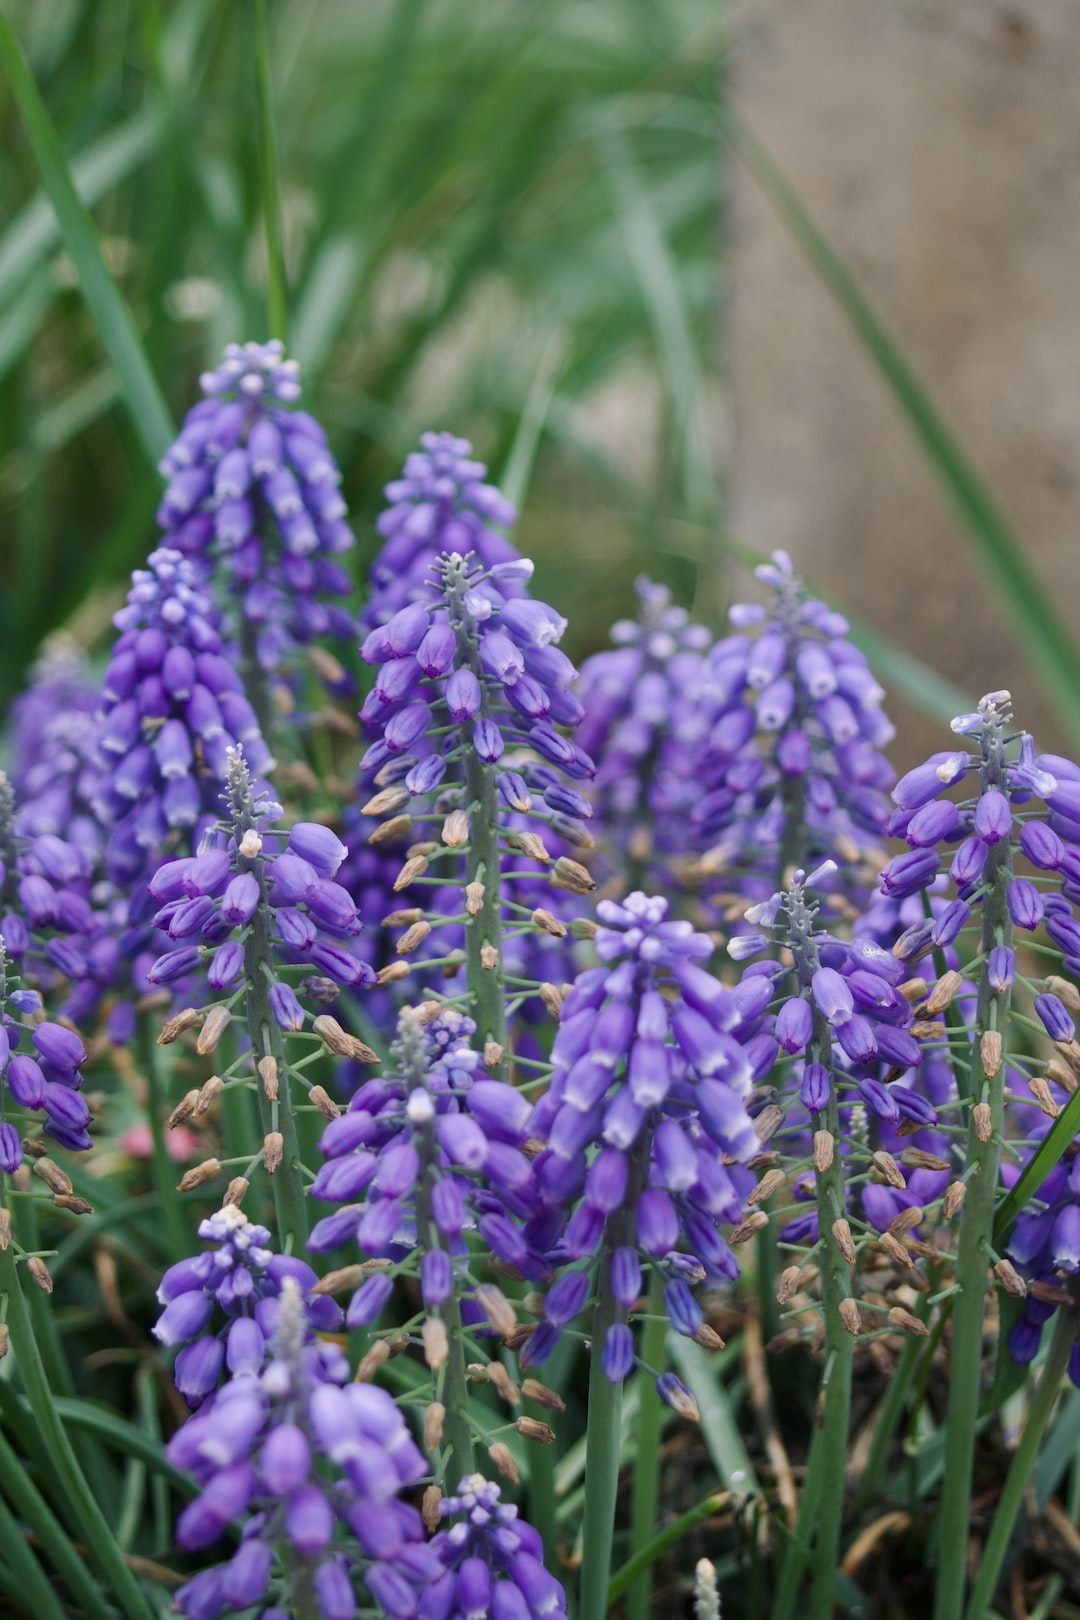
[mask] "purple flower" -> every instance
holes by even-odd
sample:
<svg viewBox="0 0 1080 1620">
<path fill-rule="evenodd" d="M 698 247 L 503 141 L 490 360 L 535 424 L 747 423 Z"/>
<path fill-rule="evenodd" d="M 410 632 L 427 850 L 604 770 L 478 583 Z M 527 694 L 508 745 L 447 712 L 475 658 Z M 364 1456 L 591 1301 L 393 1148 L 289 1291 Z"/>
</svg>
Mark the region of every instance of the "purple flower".
<svg viewBox="0 0 1080 1620">
<path fill-rule="evenodd" d="M 497 1620 L 526 1620 L 533 1615 L 557 1620 L 567 1614 L 565 1594 L 560 1584 L 543 1566 L 540 1538 L 511 1505 L 502 1503 L 500 1487 L 477 1474 L 462 1480 L 455 1495 L 445 1496 L 440 1503 L 440 1515 L 457 1522 L 437 1533 L 429 1546 L 444 1568 L 431 1587 L 428 1598 L 431 1615 L 493 1616 Z"/>
</svg>

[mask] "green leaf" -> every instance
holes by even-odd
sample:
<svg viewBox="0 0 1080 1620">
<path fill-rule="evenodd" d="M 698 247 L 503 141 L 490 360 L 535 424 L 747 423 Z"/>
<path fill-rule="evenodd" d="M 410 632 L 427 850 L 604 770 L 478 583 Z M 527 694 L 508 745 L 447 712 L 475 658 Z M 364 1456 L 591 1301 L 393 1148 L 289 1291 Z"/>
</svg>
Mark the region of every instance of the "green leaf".
<svg viewBox="0 0 1080 1620">
<path fill-rule="evenodd" d="M 1057 1164 L 1080 1129 L 1080 1090 L 1076 1090 L 1054 1122 L 1011 1190 L 1002 1201 L 995 1216 L 993 1239 L 995 1248 L 1000 1249 L 1006 1242 L 1017 1214 L 1031 1198 Z"/>
<path fill-rule="evenodd" d="M 255 61 L 259 127 L 260 183 L 267 256 L 267 304 L 270 335 L 285 342 L 287 333 L 287 305 L 286 278 L 280 208 L 280 183 L 278 148 L 271 69 L 271 59 L 266 0 L 255 0 Z"/>
<path fill-rule="evenodd" d="M 44 187 L 52 202 L 67 250 L 78 274 L 81 289 L 104 348 L 121 383 L 134 428 L 146 454 L 155 467 L 175 436 L 175 427 L 141 345 L 129 311 L 106 266 L 93 221 L 79 197 L 63 148 L 33 79 L 25 57 L 8 20 L 0 14 L 0 57 L 5 67 L 38 164 Z"/>
<path fill-rule="evenodd" d="M 702 1433 L 718 1474 L 725 1485 L 744 1497 L 762 1495 L 762 1490 L 743 1440 L 732 1406 L 718 1371 L 718 1364 L 705 1349 L 681 1335 L 671 1332 L 666 1340 L 669 1358 L 695 1397 L 700 1413 Z"/>
<path fill-rule="evenodd" d="M 650 1568 L 663 1553 L 687 1535 L 705 1518 L 721 1510 L 728 1499 L 726 1493 L 713 1493 L 666 1526 L 637 1551 L 631 1559 L 612 1575 L 608 1588 L 608 1601 L 609 1607 L 635 1581 Z"/>
<path fill-rule="evenodd" d="M 737 152 L 760 185 L 860 339 L 894 397 L 925 456 L 962 519 L 983 566 L 1062 723 L 1080 742 L 1080 653 L 1063 617 L 1028 562 L 1023 544 L 926 389 L 881 322 L 850 271 L 803 206 L 802 202 L 754 133 L 735 115 L 730 113 L 726 129 Z"/>
</svg>

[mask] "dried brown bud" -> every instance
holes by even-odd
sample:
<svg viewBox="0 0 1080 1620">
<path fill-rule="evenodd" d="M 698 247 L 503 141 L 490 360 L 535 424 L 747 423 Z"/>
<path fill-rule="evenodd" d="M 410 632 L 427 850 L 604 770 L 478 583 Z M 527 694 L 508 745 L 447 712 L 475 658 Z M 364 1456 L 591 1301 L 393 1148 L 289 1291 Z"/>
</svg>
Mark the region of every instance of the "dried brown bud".
<svg viewBox="0 0 1080 1620">
<path fill-rule="evenodd" d="M 485 895 L 485 885 L 477 880 L 467 884 L 465 889 L 466 903 L 466 911 L 468 916 L 477 916 L 482 909 Z"/>
<path fill-rule="evenodd" d="M 341 1111 L 340 1107 L 323 1086 L 315 1084 L 311 1087 L 308 1095 L 311 1102 L 323 1116 L 329 1119 L 340 1117 Z"/>
<path fill-rule="evenodd" d="M 749 1195 L 747 1203 L 751 1205 L 757 1205 L 764 1202 L 785 1185 L 786 1179 L 785 1173 L 779 1169 L 771 1169 L 763 1176 L 761 1180 Z"/>
<path fill-rule="evenodd" d="M 489 1452 L 492 1462 L 501 1475 L 515 1485 L 520 1482 L 520 1474 L 512 1453 L 509 1448 L 504 1442 L 496 1441 L 490 1445 Z"/>
<path fill-rule="evenodd" d="M 279 1071 L 277 1059 L 272 1054 L 267 1054 L 258 1060 L 257 1071 L 266 1097 L 271 1101 L 275 1101 L 279 1094 Z"/>
<path fill-rule="evenodd" d="M 202 1017 L 201 1013 L 192 1008 L 186 1008 L 166 1020 L 157 1038 L 158 1046 L 174 1043 L 188 1029 L 199 1023 Z"/>
<path fill-rule="evenodd" d="M 194 1114 L 201 1093 L 197 1088 L 188 1091 L 179 1104 L 174 1108 L 167 1121 L 167 1127 L 171 1130 L 187 1122 Z"/>
<path fill-rule="evenodd" d="M 380 926 L 387 927 L 408 926 L 422 919 L 423 912 L 420 907 L 398 909 L 382 917 Z"/>
<path fill-rule="evenodd" d="M 769 1355 L 778 1355 L 800 1343 L 801 1336 L 797 1328 L 788 1328 L 775 1335 L 765 1344 L 764 1348 Z"/>
<path fill-rule="evenodd" d="M 445 1414 L 445 1407 L 442 1402 L 434 1401 L 427 1406 L 424 1418 L 424 1440 L 426 1450 L 430 1453 L 436 1452 L 442 1443 Z"/>
<path fill-rule="evenodd" d="M 390 1357 L 391 1351 L 389 1344 L 383 1338 L 374 1341 L 369 1349 L 359 1362 L 354 1380 L 356 1382 L 366 1382 L 372 1378 Z"/>
<path fill-rule="evenodd" d="M 73 1184 L 68 1174 L 48 1157 L 40 1157 L 34 1164 L 33 1169 L 35 1174 L 41 1178 L 53 1194 L 72 1194 Z"/>
<path fill-rule="evenodd" d="M 381 987 L 398 982 L 408 975 L 411 970 L 410 964 L 403 961 L 390 963 L 380 970 L 377 976 L 377 984 Z"/>
<path fill-rule="evenodd" d="M 311 1291 L 314 1296 L 333 1295 L 355 1289 L 370 1272 L 371 1268 L 363 1263 L 338 1268 L 329 1272 L 314 1285 Z"/>
<path fill-rule="evenodd" d="M 1051 1058 L 1046 1065 L 1046 1076 L 1071 1094 L 1077 1090 L 1077 1075 L 1070 1066 L 1056 1058 Z"/>
<path fill-rule="evenodd" d="M 243 1176 L 238 1176 L 229 1181 L 223 1200 L 223 1207 L 240 1206 L 250 1186 L 248 1179 Z"/>
<path fill-rule="evenodd" d="M 550 910 L 541 907 L 535 909 L 532 914 L 532 920 L 535 926 L 543 932 L 555 937 L 562 938 L 567 937 L 567 928 Z"/>
<path fill-rule="evenodd" d="M 53 1290 L 53 1281 L 45 1261 L 37 1256 L 32 1256 L 26 1261 L 28 1273 L 37 1287 L 47 1294 L 51 1294 Z"/>
<path fill-rule="evenodd" d="M 425 1319 L 422 1329 L 422 1337 L 426 1364 L 433 1371 L 437 1371 L 445 1362 L 449 1354 L 449 1345 L 446 1327 L 442 1320 L 436 1317 L 429 1316 Z"/>
<path fill-rule="evenodd" d="M 344 1030 L 336 1018 L 328 1014 L 322 1014 L 313 1019 L 313 1030 L 332 1053 L 361 1063 L 372 1064 L 380 1061 L 377 1054 L 364 1043 Z"/>
<path fill-rule="evenodd" d="M 212 1074 L 200 1089 L 194 1111 L 195 1116 L 203 1116 L 208 1112 L 213 1103 L 224 1088 L 224 1082 L 220 1076 Z"/>
<path fill-rule="evenodd" d="M 992 1133 L 992 1117 L 989 1105 L 981 1101 L 975 1105 L 972 1111 L 972 1115 L 976 1136 L 980 1142 L 986 1142 L 990 1140 Z"/>
<path fill-rule="evenodd" d="M 421 1513 L 425 1528 L 430 1536 L 437 1532 L 442 1521 L 440 1507 L 443 1493 L 437 1485 L 430 1485 L 423 1491 Z"/>
<path fill-rule="evenodd" d="M 566 1407 L 565 1402 L 559 1394 L 534 1378 L 526 1378 L 522 1385 L 522 1392 L 526 1398 L 547 1409 L 560 1412 L 565 1411 Z"/>
<path fill-rule="evenodd" d="M 503 1400 L 515 1407 L 520 1405 L 521 1396 L 517 1385 L 501 1362 L 493 1361 L 487 1365 L 487 1375 L 489 1380 Z"/>
<path fill-rule="evenodd" d="M 899 1190 L 906 1190 L 907 1183 L 896 1162 L 892 1155 L 883 1150 L 873 1152 L 872 1161 L 874 1165 L 884 1178 L 888 1185 Z"/>
<path fill-rule="evenodd" d="M 760 1112 L 753 1121 L 754 1133 L 760 1143 L 767 1142 L 783 1122 L 784 1116 L 784 1110 L 776 1105 L 769 1105 Z"/>
<path fill-rule="evenodd" d="M 412 856 L 405 861 L 393 884 L 393 891 L 399 892 L 407 887 L 416 879 L 426 873 L 428 866 L 428 859 L 424 856 Z"/>
<path fill-rule="evenodd" d="M 0 1323 L 0 1359 L 2 1359 L 8 1354 L 9 1338 L 9 1330 L 6 1323 Z"/>
<path fill-rule="evenodd" d="M 921 1223 L 924 1218 L 924 1214 L 922 1208 L 918 1206 L 910 1206 L 897 1214 L 889 1224 L 888 1230 L 896 1237 L 903 1237 Z"/>
<path fill-rule="evenodd" d="M 538 834 L 531 832 L 518 832 L 511 830 L 505 834 L 506 841 L 510 847 L 521 852 L 529 858 L 541 864 L 548 864 L 552 858 L 543 840 Z"/>
<path fill-rule="evenodd" d="M 409 926 L 405 933 L 397 940 L 396 950 L 399 955 L 406 956 L 419 947 L 431 932 L 431 925 L 425 920 L 421 919 Z"/>
<path fill-rule="evenodd" d="M 5 1208 L 0 1208 L 0 1251 L 6 1251 L 10 1245 L 11 1233 L 11 1218 L 10 1211 Z"/>
<path fill-rule="evenodd" d="M 801 1268 L 796 1265 L 785 1268 L 780 1277 L 777 1285 L 775 1295 L 777 1303 L 782 1305 L 788 1302 L 800 1289 L 803 1282 Z"/>
<path fill-rule="evenodd" d="M 283 1161 L 284 1149 L 284 1139 L 282 1133 L 278 1131 L 271 1131 L 264 1136 L 264 1167 L 269 1175 L 275 1173 Z"/>
<path fill-rule="evenodd" d="M 895 1306 L 888 1311 L 888 1320 L 891 1325 L 915 1336 L 928 1336 L 929 1330 L 926 1324 L 903 1307 Z"/>
<path fill-rule="evenodd" d="M 49 1149 L 43 1140 L 31 1137 L 23 1138 L 24 1158 L 24 1163 L 18 1167 L 17 1173 L 24 1170 L 29 1175 L 28 1161 L 38 1159 L 46 1156 Z"/>
<path fill-rule="evenodd" d="M 916 1040 L 929 1041 L 937 1041 L 943 1039 L 945 1034 L 945 1024 L 939 1020 L 916 1020 L 910 1027 L 910 1032 Z"/>
<path fill-rule="evenodd" d="M 541 982 L 539 992 L 542 1003 L 550 1016 L 558 1022 L 561 1017 L 563 999 L 561 991 L 551 982 Z"/>
<path fill-rule="evenodd" d="M 1066 1040 L 1055 1041 L 1054 1044 L 1057 1049 L 1064 1057 L 1073 1070 L 1080 1074 L 1080 1044 L 1073 1038 Z"/>
<path fill-rule="evenodd" d="M 768 1215 L 762 1211 L 754 1211 L 743 1221 L 734 1227 L 730 1233 L 729 1242 L 733 1244 L 738 1244 L 748 1241 L 754 1234 L 767 1226 L 769 1219 Z"/>
<path fill-rule="evenodd" d="M 813 1162 L 815 1169 L 819 1172 L 826 1172 L 833 1163 L 835 1147 L 835 1140 L 831 1132 L 827 1130 L 818 1130 L 813 1133 Z"/>
<path fill-rule="evenodd" d="M 1007 1259 L 1001 1259 L 994 1265 L 994 1271 L 1006 1292 L 1015 1298 L 1025 1298 L 1027 1294 L 1027 1287 L 1025 1282 L 1011 1262 Z"/>
<path fill-rule="evenodd" d="M 920 977 L 914 977 L 897 987 L 899 994 L 908 1002 L 912 1004 L 918 1003 L 926 994 L 928 989 L 927 981 Z"/>
<path fill-rule="evenodd" d="M 935 1015 L 945 1010 L 951 1003 L 963 984 L 963 976 L 955 970 L 950 970 L 942 974 L 926 999 L 925 1010 L 928 1015 Z"/>
<path fill-rule="evenodd" d="M 178 1186 L 178 1191 L 185 1192 L 206 1184 L 220 1175 L 222 1168 L 217 1158 L 210 1158 L 202 1163 L 189 1169 L 184 1173 Z"/>
<path fill-rule="evenodd" d="M 943 1214 L 946 1220 L 952 1219 L 960 1209 L 966 1196 L 966 1184 L 960 1181 L 954 1181 L 946 1189 L 943 1199 Z"/>
<path fill-rule="evenodd" d="M 459 847 L 464 845 L 468 842 L 470 830 L 468 814 L 463 810 L 459 808 L 450 812 L 445 818 L 442 829 L 442 842 L 449 847 Z"/>
<path fill-rule="evenodd" d="M 552 886 L 579 894 L 588 894 L 598 886 L 585 867 L 563 855 L 556 860 L 549 876 Z"/>
<path fill-rule="evenodd" d="M 845 1329 L 854 1336 L 858 1336 L 862 1329 L 861 1314 L 857 1301 L 853 1298 L 849 1297 L 841 1300 L 838 1307 L 839 1313 Z"/>
<path fill-rule="evenodd" d="M 1045 1303 L 1071 1306 L 1075 1304 L 1073 1297 L 1067 1290 L 1055 1284 L 1043 1281 L 1033 1280 L 1029 1286 L 1029 1292 L 1035 1298 Z"/>
<path fill-rule="evenodd" d="M 85 1199 L 73 1194 L 58 1193 L 54 1195 L 52 1202 L 57 1207 L 77 1216 L 89 1215 L 94 1213 L 94 1207 Z"/>
<path fill-rule="evenodd" d="M 501 1044 L 493 1040 L 488 1040 L 484 1042 L 483 1059 L 486 1068 L 496 1068 L 503 1060 L 505 1049 Z"/>
<path fill-rule="evenodd" d="M 384 843 L 396 842 L 408 835 L 412 828 L 412 820 L 408 814 L 400 814 L 392 817 L 375 828 L 369 836 L 367 841 L 372 845 L 380 845 Z"/>
<path fill-rule="evenodd" d="M 714 1329 L 705 1322 L 691 1335 L 695 1342 L 710 1351 L 718 1351 L 724 1349 L 726 1343 Z"/>
<path fill-rule="evenodd" d="M 329 686 L 338 686 L 345 680 L 346 672 L 338 659 L 325 648 L 317 644 L 309 644 L 306 650 L 309 661 L 321 679 Z"/>
<path fill-rule="evenodd" d="M 517 1318 L 512 1305 L 496 1284 L 479 1284 L 475 1290 L 475 1298 L 491 1324 L 501 1336 L 511 1335 L 517 1326 Z"/>
<path fill-rule="evenodd" d="M 516 1421 L 515 1427 L 522 1436 L 537 1443 L 548 1444 L 553 1443 L 556 1437 L 555 1431 L 547 1424 L 539 1420 L 526 1416 L 521 1416 Z"/>
<path fill-rule="evenodd" d="M 849 1223 L 846 1219 L 841 1218 L 833 1223 L 831 1229 L 833 1238 L 844 1260 L 850 1264 L 854 1264 L 856 1260 L 856 1250 Z"/>
<path fill-rule="evenodd" d="M 1056 1118 L 1061 1110 L 1053 1098 L 1047 1081 L 1041 1077 L 1032 1077 L 1029 1082 L 1029 1088 L 1041 1111 L 1051 1119 Z"/>
<path fill-rule="evenodd" d="M 1055 994 L 1071 1011 L 1080 1011 L 1080 989 L 1070 981 L 1056 975 L 1049 975 L 1045 981 L 1045 988 L 1047 992 Z"/>
<path fill-rule="evenodd" d="M 196 1050 L 201 1056 L 213 1053 L 220 1041 L 222 1036 L 232 1020 L 232 1014 L 229 1008 L 221 1002 L 210 1008 L 196 1041 Z"/>
<path fill-rule="evenodd" d="M 499 965 L 499 954 L 497 949 L 489 944 L 485 944 L 481 947 L 480 958 L 482 968 L 488 971 L 495 971 Z"/>
<path fill-rule="evenodd" d="M 910 1147 L 904 1149 L 901 1155 L 901 1163 L 905 1166 L 912 1169 L 922 1169 L 939 1172 L 946 1171 L 950 1168 L 949 1161 L 941 1157 L 918 1148 Z"/>
<path fill-rule="evenodd" d="M 441 848 L 438 840 L 420 840 L 408 846 L 406 853 L 409 858 L 422 856 L 428 858 Z"/>
<path fill-rule="evenodd" d="M 410 800 L 412 795 L 403 783 L 394 783 L 382 789 L 365 803 L 360 814 L 370 818 L 376 818 L 401 810 Z"/>
<path fill-rule="evenodd" d="M 987 1030 L 982 1035 L 980 1041 L 980 1056 L 984 1074 L 988 1078 L 994 1078 L 999 1071 L 1002 1062 L 1003 1046 L 1001 1034 L 995 1030 Z"/>
</svg>

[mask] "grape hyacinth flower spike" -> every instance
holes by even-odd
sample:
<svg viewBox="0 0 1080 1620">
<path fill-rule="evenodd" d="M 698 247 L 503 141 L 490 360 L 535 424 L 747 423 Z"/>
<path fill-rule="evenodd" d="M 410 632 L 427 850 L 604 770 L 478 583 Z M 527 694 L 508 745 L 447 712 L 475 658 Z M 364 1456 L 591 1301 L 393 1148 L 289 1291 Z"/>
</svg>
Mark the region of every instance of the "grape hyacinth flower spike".
<svg viewBox="0 0 1080 1620">
<path fill-rule="evenodd" d="M 566 1595 L 559 1581 L 544 1568 L 542 1546 L 537 1532 L 520 1517 L 516 1506 L 501 1501 L 500 1487 L 477 1473 L 461 1480 L 456 1494 L 441 1499 L 438 1510 L 444 1519 L 456 1521 L 439 1530 L 429 1545 L 443 1567 L 420 1611 L 425 1620 L 450 1620 L 454 1617 L 491 1616 L 493 1620 L 559 1620 L 567 1614 Z"/>
<path fill-rule="evenodd" d="M 341 475 L 320 424 L 298 405 L 301 394 L 298 362 L 286 359 L 281 342 L 229 344 L 221 364 L 200 379 L 205 398 L 192 408 L 160 468 L 169 481 L 157 515 L 167 545 L 192 560 L 204 582 L 219 563 L 238 598 L 238 625 L 252 690 L 258 699 L 267 681 L 291 674 L 299 647 L 325 637 L 351 643 L 357 626 L 339 600 L 352 594 L 352 580 L 337 558 L 355 544 L 340 491 Z M 334 691 L 352 690 L 346 672 L 321 648 L 312 660 Z M 256 701 L 263 727 L 270 723 L 265 701 Z"/>
</svg>

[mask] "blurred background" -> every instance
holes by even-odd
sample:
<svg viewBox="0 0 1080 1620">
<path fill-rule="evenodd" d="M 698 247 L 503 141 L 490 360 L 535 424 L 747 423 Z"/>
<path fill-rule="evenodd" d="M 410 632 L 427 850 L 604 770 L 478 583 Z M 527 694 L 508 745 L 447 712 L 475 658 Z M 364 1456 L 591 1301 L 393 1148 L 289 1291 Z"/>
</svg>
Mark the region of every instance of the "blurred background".
<svg viewBox="0 0 1080 1620">
<path fill-rule="evenodd" d="M 1080 665 L 1074 640 L 1080 345 L 1075 309 L 1080 129 L 1070 97 L 1080 59 L 1080 16 L 1065 0 L 958 0 L 946 10 L 919 0 L 544 0 L 269 0 L 270 48 L 288 284 L 289 348 L 302 362 L 306 404 L 325 422 L 342 467 L 363 569 L 384 484 L 427 426 L 466 435 L 524 511 L 518 542 L 538 562 L 538 589 L 568 615 L 577 657 L 604 643 L 610 621 L 633 608 L 633 576 L 646 570 L 716 630 L 731 596 L 748 594 L 747 559 L 781 545 L 818 590 L 849 611 L 893 698 L 899 766 L 942 743 L 941 724 L 969 695 L 1008 685 L 1022 717 L 1058 749 L 1080 741 Z M 267 335 L 253 7 L 217 0 L 12 0 L 5 6 L 174 421 L 197 399 L 199 374 L 231 339 Z M 4 77 L 0 110 L 0 702 L 16 690 L 43 636 L 65 622 L 91 647 L 103 638 L 129 572 L 153 546 L 159 485 L 131 395 L 83 301 L 23 120 Z"/>
</svg>

